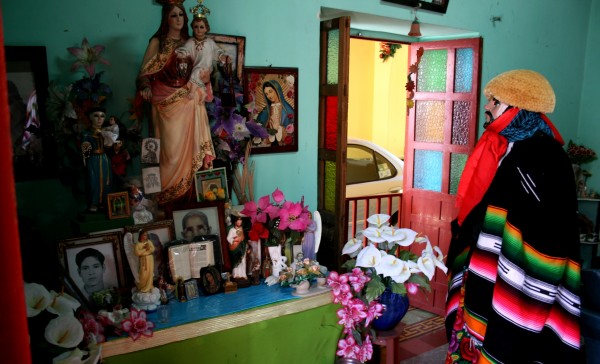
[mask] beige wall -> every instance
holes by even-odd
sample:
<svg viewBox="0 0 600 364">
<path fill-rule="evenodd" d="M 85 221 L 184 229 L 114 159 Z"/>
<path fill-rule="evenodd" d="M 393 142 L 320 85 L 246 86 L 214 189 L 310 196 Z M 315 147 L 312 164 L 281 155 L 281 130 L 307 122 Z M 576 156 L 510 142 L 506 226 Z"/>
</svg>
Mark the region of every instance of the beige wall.
<svg viewBox="0 0 600 364">
<path fill-rule="evenodd" d="M 379 57 L 380 41 L 352 38 L 350 45 L 350 73 L 348 131 L 349 136 L 373 141 L 387 149 L 401 158 L 404 158 L 404 139 L 406 120 L 406 92 L 405 87 L 409 45 L 404 45 L 397 50 L 393 58 L 388 58 L 384 63 Z"/>
</svg>

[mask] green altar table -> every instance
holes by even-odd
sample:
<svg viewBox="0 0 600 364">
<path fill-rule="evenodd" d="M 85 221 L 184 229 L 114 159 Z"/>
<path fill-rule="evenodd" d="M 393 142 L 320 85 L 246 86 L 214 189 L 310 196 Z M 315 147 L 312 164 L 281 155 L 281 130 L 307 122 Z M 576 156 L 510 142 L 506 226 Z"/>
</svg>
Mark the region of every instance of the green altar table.
<svg viewBox="0 0 600 364">
<path fill-rule="evenodd" d="M 255 364 L 281 363 L 290 364 L 330 364 L 334 362 L 337 344 L 342 328 L 337 322 L 336 310 L 340 307 L 331 303 L 331 292 L 327 290 L 312 293 L 304 297 L 290 297 L 290 299 L 242 310 L 238 312 L 164 328 L 157 327 L 152 337 L 142 337 L 135 341 L 126 337 L 111 340 L 102 344 L 103 363 L 109 364 L 198 363 L 217 364 L 224 363 Z M 244 297 L 234 294 L 222 294 L 233 303 L 238 298 Z M 201 310 L 204 297 L 200 297 L 197 304 Z M 264 288 L 260 287 L 264 290 L 273 290 L 273 287 Z"/>
</svg>

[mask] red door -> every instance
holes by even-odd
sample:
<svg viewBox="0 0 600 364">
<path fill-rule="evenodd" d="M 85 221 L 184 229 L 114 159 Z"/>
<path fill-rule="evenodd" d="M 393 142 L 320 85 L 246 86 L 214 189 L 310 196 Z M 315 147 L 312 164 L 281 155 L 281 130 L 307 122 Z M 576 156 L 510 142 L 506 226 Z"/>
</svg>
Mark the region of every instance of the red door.
<svg viewBox="0 0 600 364">
<path fill-rule="evenodd" d="M 409 109 L 406 131 L 404 185 L 402 215 L 402 226 L 427 234 L 433 246 L 437 245 L 447 255 L 450 239 L 450 223 L 456 217 L 455 196 L 459 179 L 468 155 L 474 146 L 476 138 L 478 109 L 480 56 L 481 38 L 411 44 L 410 59 L 409 64 L 415 64 L 417 60 L 417 50 L 422 47 L 423 53 L 419 63 L 417 73 L 410 76 L 415 83 L 414 107 Z M 447 277 L 437 269 L 431 283 L 432 292 L 426 294 L 421 293 L 410 297 L 411 305 L 443 316 L 447 289 Z"/>
</svg>

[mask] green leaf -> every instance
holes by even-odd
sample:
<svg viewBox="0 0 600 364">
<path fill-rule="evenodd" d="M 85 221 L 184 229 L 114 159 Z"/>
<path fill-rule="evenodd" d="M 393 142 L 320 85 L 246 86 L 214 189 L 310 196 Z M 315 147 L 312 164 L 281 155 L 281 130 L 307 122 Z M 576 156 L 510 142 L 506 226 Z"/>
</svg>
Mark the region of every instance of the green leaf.
<svg viewBox="0 0 600 364">
<path fill-rule="evenodd" d="M 394 293 L 399 294 L 403 294 L 403 295 L 407 294 L 407 290 L 405 285 L 402 283 L 393 282 L 391 285 L 391 291 Z"/>
<path fill-rule="evenodd" d="M 355 267 L 356 261 L 356 259 L 352 259 L 348 260 L 342 264 L 342 268 L 346 268 L 347 270 L 351 270 Z"/>
<path fill-rule="evenodd" d="M 408 282 L 417 284 L 421 288 L 429 292 L 431 291 L 429 280 L 425 275 L 419 274 L 414 274 L 406 281 Z"/>
<path fill-rule="evenodd" d="M 378 275 L 374 276 L 373 276 L 371 281 L 367 284 L 366 294 L 366 298 L 369 303 L 374 300 L 378 298 L 384 292 L 386 287 L 385 286 L 381 280 Z M 377 277 L 377 279 L 374 278 Z"/>
</svg>

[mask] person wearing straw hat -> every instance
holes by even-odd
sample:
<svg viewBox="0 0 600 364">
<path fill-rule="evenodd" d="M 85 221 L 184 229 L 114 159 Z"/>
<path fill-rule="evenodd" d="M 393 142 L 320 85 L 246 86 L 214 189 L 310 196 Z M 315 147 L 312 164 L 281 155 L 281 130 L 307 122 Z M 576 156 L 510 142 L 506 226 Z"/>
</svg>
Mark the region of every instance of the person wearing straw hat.
<svg viewBox="0 0 600 364">
<path fill-rule="evenodd" d="M 446 323 L 449 346 L 446 363 L 469 362 L 488 363 L 563 363 L 576 361 L 580 354 L 580 262 L 576 211 L 577 205 L 574 177 L 571 164 L 563 148 L 564 140 L 545 114 L 554 111 L 555 93 L 547 79 L 537 72 L 529 70 L 511 70 L 495 77 L 485 86 L 486 129 L 468 159 L 459 183 L 457 194 L 458 217 L 452 223 L 452 237 L 446 264 L 449 268 L 449 290 L 446 303 Z"/>
</svg>

